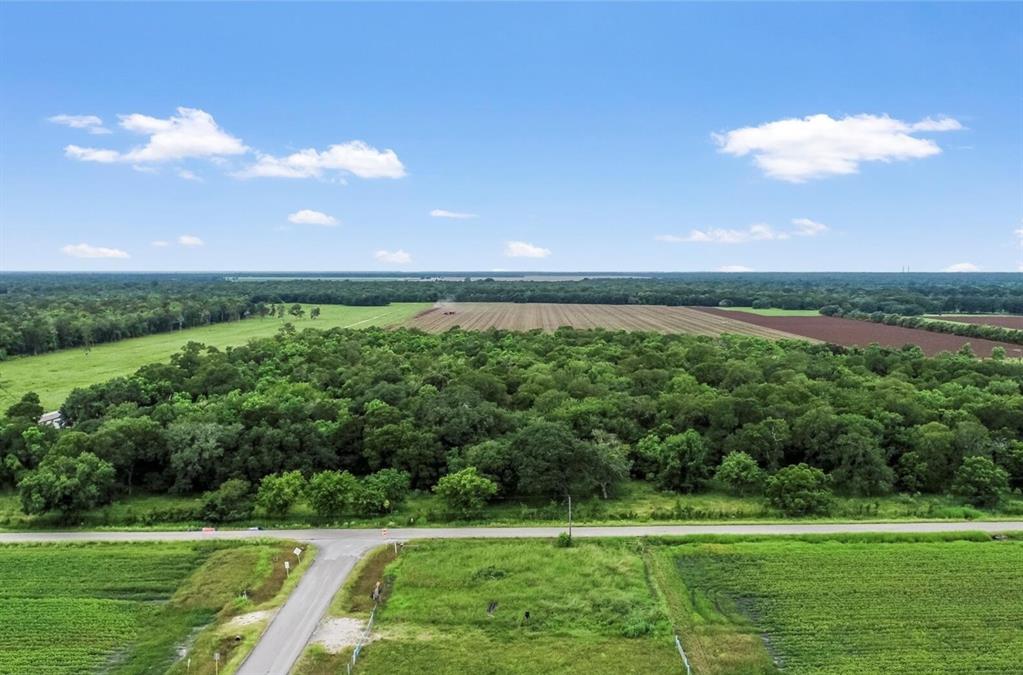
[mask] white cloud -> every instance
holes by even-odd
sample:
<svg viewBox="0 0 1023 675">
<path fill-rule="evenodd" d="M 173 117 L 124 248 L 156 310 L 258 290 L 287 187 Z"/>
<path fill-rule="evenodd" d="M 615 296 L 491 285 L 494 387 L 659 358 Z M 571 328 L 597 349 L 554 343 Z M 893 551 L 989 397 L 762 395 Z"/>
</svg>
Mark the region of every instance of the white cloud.
<svg viewBox="0 0 1023 675">
<path fill-rule="evenodd" d="M 731 273 L 751 272 L 755 271 L 753 269 L 745 266 L 739 265 L 725 265 L 719 267 L 717 271 Z"/>
<path fill-rule="evenodd" d="M 860 163 L 872 161 L 889 162 L 929 157 L 941 153 L 940 147 L 931 140 L 912 136 L 918 132 L 941 132 L 961 129 L 962 125 L 952 118 L 926 119 L 911 124 L 885 115 L 862 114 L 835 119 L 826 114 L 817 114 L 800 119 L 790 118 L 712 135 L 721 152 L 735 156 L 753 155 L 754 162 L 768 177 L 797 183 L 821 177 L 858 173 Z"/>
<path fill-rule="evenodd" d="M 89 148 L 84 148 L 74 145 L 69 145 L 65 147 L 65 156 L 82 161 L 105 163 L 112 163 L 121 161 L 121 155 L 117 151 Z"/>
<path fill-rule="evenodd" d="M 1014 231 L 1014 235 L 1019 239 L 1022 244 L 1023 242 L 1023 227 L 1020 228 Z"/>
<path fill-rule="evenodd" d="M 955 131 L 963 129 L 962 123 L 952 118 L 946 117 L 941 117 L 937 119 L 928 117 L 910 126 L 913 131 L 929 132 Z"/>
<path fill-rule="evenodd" d="M 827 225 L 812 220 L 807 218 L 798 218 L 791 220 L 792 224 L 796 226 L 796 230 L 791 233 L 797 236 L 801 236 L 812 237 L 825 232 L 829 229 Z"/>
<path fill-rule="evenodd" d="M 289 214 L 288 219 L 291 223 L 298 224 L 310 224 L 330 227 L 338 225 L 338 220 L 334 217 L 325 213 L 308 209 L 302 209 L 294 213 Z"/>
<path fill-rule="evenodd" d="M 504 256 L 511 257 L 544 258 L 550 255 L 552 250 L 521 241 L 505 241 Z"/>
<path fill-rule="evenodd" d="M 177 240 L 180 245 L 190 247 L 204 246 L 204 242 L 198 237 L 193 235 L 189 235 L 180 235 Z"/>
<path fill-rule="evenodd" d="M 64 152 L 69 158 L 102 163 L 125 162 L 136 164 L 154 163 L 191 158 L 213 158 L 243 154 L 249 150 L 242 141 L 220 128 L 210 114 L 198 109 L 179 107 L 176 115 L 165 119 L 139 114 L 120 115 L 120 126 L 128 131 L 150 136 L 145 146 L 137 146 L 125 152 L 108 149 L 86 148 L 75 145 L 67 145 Z"/>
<path fill-rule="evenodd" d="M 944 268 L 943 272 L 976 272 L 980 271 L 979 266 L 968 262 L 963 262 L 957 263 Z"/>
<path fill-rule="evenodd" d="M 790 235 L 784 232 L 777 232 L 769 225 L 761 223 L 752 225 L 743 230 L 718 228 L 702 229 L 692 229 L 686 236 L 670 235 L 659 235 L 654 238 L 660 241 L 671 243 L 703 243 L 736 244 L 757 241 L 788 239 Z"/>
<path fill-rule="evenodd" d="M 94 115 L 74 115 L 60 114 L 49 117 L 48 121 L 73 128 L 87 130 L 90 134 L 99 135 L 112 133 L 103 126 L 102 119 Z"/>
<path fill-rule="evenodd" d="M 739 244 L 757 241 L 786 240 L 793 236 L 812 237 L 827 231 L 828 226 L 806 218 L 798 218 L 791 221 L 795 228 L 791 230 L 780 231 L 765 223 L 754 224 L 745 229 L 710 228 L 706 229 L 693 229 L 686 235 L 677 235 L 667 234 L 655 236 L 656 240 L 669 243 L 696 243 Z"/>
<path fill-rule="evenodd" d="M 256 163 L 247 167 L 234 175 L 243 178 L 256 177 L 321 178 L 328 170 L 365 178 L 400 178 L 406 174 L 405 169 L 395 152 L 389 149 L 381 151 L 361 141 L 351 141 L 346 143 L 331 145 L 327 150 L 320 152 L 313 148 L 304 149 L 284 157 L 277 157 L 267 154 L 260 154 Z"/>
<path fill-rule="evenodd" d="M 155 240 L 150 243 L 154 247 L 165 247 L 169 246 L 169 242 L 165 240 Z"/>
<path fill-rule="evenodd" d="M 412 262 L 410 254 L 403 250 L 400 249 L 395 251 L 379 250 L 374 253 L 374 256 L 377 261 L 389 264 L 396 264 L 400 265 Z"/>
<path fill-rule="evenodd" d="M 70 256 L 80 258 L 120 258 L 122 259 L 130 257 L 128 253 L 120 249 L 94 246 L 84 243 L 73 245 L 66 245 L 60 249 L 63 253 Z"/>
<path fill-rule="evenodd" d="M 438 218 L 459 219 L 469 219 L 478 218 L 477 214 L 472 213 L 451 211 L 442 209 L 434 209 L 430 212 L 430 216 Z"/>
<path fill-rule="evenodd" d="M 193 171 L 185 169 L 179 169 L 176 174 L 181 178 L 185 180 L 202 182 L 202 179 L 196 174 Z"/>
</svg>

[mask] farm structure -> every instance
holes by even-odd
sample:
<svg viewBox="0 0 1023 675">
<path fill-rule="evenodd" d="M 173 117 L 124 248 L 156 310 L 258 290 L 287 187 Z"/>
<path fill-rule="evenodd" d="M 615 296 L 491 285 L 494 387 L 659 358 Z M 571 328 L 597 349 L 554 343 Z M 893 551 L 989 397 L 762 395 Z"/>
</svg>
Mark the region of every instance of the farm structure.
<svg viewBox="0 0 1023 675">
<path fill-rule="evenodd" d="M 406 322 L 404 326 L 431 332 L 442 332 L 455 327 L 470 330 L 496 329 L 526 331 L 536 329 L 552 331 L 564 326 L 583 329 L 603 328 L 613 330 L 645 331 L 716 336 L 723 334 L 740 334 L 775 339 L 808 339 L 797 335 L 745 322 L 731 316 L 712 315 L 690 308 L 646 305 L 570 304 L 542 303 L 443 303 L 418 314 Z"/>
<path fill-rule="evenodd" d="M 968 343 L 978 356 L 989 357 L 995 347 L 1003 347 L 1010 356 L 1015 356 L 1021 347 L 1017 345 L 976 338 L 850 319 L 824 316 L 767 316 L 741 312 L 728 312 L 712 308 L 699 308 L 700 312 L 715 316 L 731 318 L 755 325 L 838 345 L 866 347 L 873 343 L 892 348 L 899 348 L 907 344 L 919 346 L 925 354 L 932 356 L 942 352 L 955 352 Z"/>
</svg>

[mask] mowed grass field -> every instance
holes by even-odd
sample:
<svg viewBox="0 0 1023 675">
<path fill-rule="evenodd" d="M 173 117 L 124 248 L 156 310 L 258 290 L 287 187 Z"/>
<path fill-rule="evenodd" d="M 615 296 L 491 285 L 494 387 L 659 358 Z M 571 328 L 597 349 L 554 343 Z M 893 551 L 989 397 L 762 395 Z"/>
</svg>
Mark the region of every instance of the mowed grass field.
<svg viewBox="0 0 1023 675">
<path fill-rule="evenodd" d="M 441 303 L 412 317 L 405 325 L 430 332 L 442 332 L 457 326 L 469 330 L 501 329 L 527 331 L 536 329 L 550 331 L 566 326 L 582 329 L 603 328 L 613 330 L 646 331 L 716 336 L 727 333 L 777 339 L 807 339 L 773 329 L 758 326 L 724 316 L 711 315 L 691 308 L 647 305 L 562 304 L 558 303 Z"/>
<path fill-rule="evenodd" d="M 277 561 L 294 543 L 282 542 L 178 542 L 164 543 L 22 544 L 0 545 L 0 567 L 3 571 L 0 597 L 0 673 L 35 673 L 75 675 L 92 672 L 129 673 L 166 672 L 213 673 L 213 651 L 221 651 L 222 668 L 234 666 L 253 645 L 262 625 L 257 623 L 224 634 L 220 631 L 232 615 L 261 605 L 279 603 L 278 594 L 294 585 L 289 578 L 287 586 Z M 181 654 L 193 658 L 190 668 Z"/>
<path fill-rule="evenodd" d="M 819 310 L 797 310 L 773 308 L 734 307 L 718 307 L 723 310 L 742 312 L 765 316 L 820 316 Z"/>
<path fill-rule="evenodd" d="M 272 336 L 288 321 L 298 330 L 306 329 L 355 328 L 397 325 L 431 305 L 427 303 L 395 303 L 382 307 L 359 307 L 320 304 L 321 316 L 315 320 L 307 318 L 311 305 L 304 305 L 307 314 L 301 319 L 255 318 L 95 345 L 90 351 L 75 349 L 0 361 L 0 382 L 4 382 L 4 389 L 0 396 L 0 406 L 6 407 L 29 391 L 36 391 L 47 411 L 58 408 L 72 389 L 129 374 L 146 364 L 166 360 L 188 342 L 198 342 L 221 349 L 242 344 L 253 338 Z"/>
<path fill-rule="evenodd" d="M 652 540 L 577 540 L 572 548 L 558 548 L 546 540 L 412 542 L 390 563 L 390 556 L 364 565 L 333 606 L 335 613 L 365 620 L 370 605 L 363 599 L 378 579 L 384 580 L 385 600 L 377 614 L 374 637 L 363 650 L 357 669 L 363 673 L 660 673 L 685 672 L 673 639 L 677 633 L 697 674 L 779 673 L 1018 673 L 1023 646 L 1023 540 L 996 541 L 980 533 L 960 535 L 858 535 L 741 539 L 722 537 Z M 304 675 L 343 672 L 351 648 L 333 655 L 313 646 L 296 672 Z M 489 603 L 498 603 L 492 617 L 486 613 Z"/>
<path fill-rule="evenodd" d="M 643 560 L 636 546 L 626 542 L 583 542 L 572 548 L 555 548 L 550 541 L 427 541 L 408 544 L 384 573 L 390 596 L 377 616 L 375 631 L 380 635 L 364 649 L 356 670 L 367 674 L 415 673 L 419 674 L 448 673 L 515 674 L 558 673 L 599 674 L 678 672 L 683 665 L 672 640 L 671 626 L 646 580 Z M 333 658 L 316 649 L 296 671 L 305 674 L 344 672 L 345 652 Z M 356 602 L 373 586 L 380 567 L 372 564 L 362 568 L 367 580 L 354 584 Z M 367 608 L 356 603 L 356 616 L 365 617 Z M 486 611 L 491 602 L 497 603 L 491 618 Z"/>
<path fill-rule="evenodd" d="M 775 662 L 787 673 L 841 674 L 854 673 L 1019 673 L 1023 651 L 1023 541 L 994 541 L 979 533 L 973 540 L 943 541 L 927 538 L 914 542 L 896 538 L 868 537 L 860 540 L 770 541 L 699 544 L 671 547 L 655 554 L 659 583 L 674 576 L 680 582 L 668 601 L 697 673 L 773 672 Z"/>
</svg>

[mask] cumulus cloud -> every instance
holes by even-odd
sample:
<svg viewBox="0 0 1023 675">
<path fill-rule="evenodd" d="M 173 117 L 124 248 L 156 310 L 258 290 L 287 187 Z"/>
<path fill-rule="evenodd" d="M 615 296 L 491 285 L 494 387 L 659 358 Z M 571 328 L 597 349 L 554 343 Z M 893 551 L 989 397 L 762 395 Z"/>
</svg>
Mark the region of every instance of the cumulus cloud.
<svg viewBox="0 0 1023 675">
<path fill-rule="evenodd" d="M 390 264 L 406 264 L 411 262 L 411 258 L 410 254 L 403 250 L 399 249 L 395 251 L 379 250 L 374 253 L 374 258 L 380 262 Z"/>
<path fill-rule="evenodd" d="M 434 209 L 430 212 L 430 216 L 437 218 L 460 219 L 469 219 L 478 218 L 477 214 L 464 212 L 451 211 L 443 209 Z"/>
<path fill-rule="evenodd" d="M 945 272 L 977 272 L 981 269 L 975 264 L 967 262 L 963 262 L 950 265 L 942 270 Z"/>
<path fill-rule="evenodd" d="M 723 153 L 738 156 L 752 155 L 754 162 L 768 177 L 798 183 L 817 178 L 857 173 L 861 163 L 875 161 L 887 163 L 929 157 L 941 153 L 940 147 L 933 140 L 915 137 L 914 133 L 952 131 L 962 129 L 962 125 L 955 119 L 945 117 L 937 119 L 927 118 L 915 123 L 909 123 L 884 115 L 862 114 L 835 119 L 825 113 L 800 118 L 790 118 L 713 134 L 713 138 Z"/>
<path fill-rule="evenodd" d="M 180 245 L 188 247 L 196 247 L 203 246 L 204 242 L 197 236 L 185 234 L 186 235 L 180 235 L 177 240 Z"/>
<path fill-rule="evenodd" d="M 92 134 L 97 135 L 110 134 L 110 130 L 103 127 L 102 119 L 94 115 L 76 115 L 60 114 L 49 117 L 47 121 L 72 128 L 85 130 Z"/>
<path fill-rule="evenodd" d="M 544 258 L 550 255 L 552 250 L 521 241 L 505 241 L 504 256 L 511 257 Z"/>
<path fill-rule="evenodd" d="M 794 236 L 812 237 L 827 231 L 828 227 L 822 223 L 816 222 L 807 218 L 798 218 L 791 221 L 795 228 L 788 230 L 776 230 L 771 225 L 764 223 L 753 224 L 744 229 L 713 228 L 701 229 L 691 229 L 687 235 L 675 235 L 671 234 L 657 235 L 656 240 L 668 243 L 694 243 L 739 244 L 757 241 L 787 240 Z"/>
<path fill-rule="evenodd" d="M 775 231 L 770 225 L 759 223 L 742 230 L 736 229 L 713 228 L 707 229 L 693 229 L 686 235 L 681 236 L 668 234 L 655 237 L 658 241 L 670 243 L 702 243 L 735 244 L 759 241 L 786 239 L 790 237 L 789 233 Z"/>
<path fill-rule="evenodd" d="M 151 242 L 151 246 L 161 248 L 169 246 L 169 242 L 165 240 L 155 240 Z"/>
<path fill-rule="evenodd" d="M 817 222 L 807 218 L 798 218 L 791 221 L 796 229 L 791 233 L 796 236 L 803 236 L 812 237 L 825 232 L 828 230 L 828 226 L 822 223 Z"/>
<path fill-rule="evenodd" d="M 96 246 L 85 243 L 78 243 L 80 244 L 68 245 L 61 248 L 62 252 L 67 255 L 78 258 L 118 258 L 122 259 L 130 257 L 128 253 L 120 249 Z"/>
<path fill-rule="evenodd" d="M 730 273 L 753 272 L 753 269 L 745 266 L 739 265 L 725 265 L 719 267 L 717 271 L 722 272 Z"/>
<path fill-rule="evenodd" d="M 298 224 L 309 224 L 330 227 L 335 226 L 339 223 L 336 218 L 328 214 L 318 211 L 307 209 L 302 209 L 293 213 L 289 214 L 288 219 L 291 223 Z"/>
<path fill-rule="evenodd" d="M 389 149 L 381 151 L 361 141 L 351 141 L 346 143 L 331 145 L 324 151 L 308 148 L 283 157 L 262 154 L 258 156 L 257 162 L 236 173 L 240 178 L 263 177 L 304 178 L 321 178 L 328 172 L 353 175 L 363 178 L 399 178 L 406 175 L 405 168 L 394 151 Z"/>
<path fill-rule="evenodd" d="M 241 140 L 229 134 L 217 125 L 211 114 L 199 109 L 179 107 L 176 115 L 163 119 L 140 114 L 120 115 L 120 126 L 127 131 L 148 136 L 146 145 L 134 147 L 125 152 L 109 149 L 92 148 L 69 145 L 64 148 L 67 157 L 79 160 L 104 163 L 125 162 L 140 165 L 193 158 L 215 158 L 243 154 L 249 150 Z"/>
</svg>

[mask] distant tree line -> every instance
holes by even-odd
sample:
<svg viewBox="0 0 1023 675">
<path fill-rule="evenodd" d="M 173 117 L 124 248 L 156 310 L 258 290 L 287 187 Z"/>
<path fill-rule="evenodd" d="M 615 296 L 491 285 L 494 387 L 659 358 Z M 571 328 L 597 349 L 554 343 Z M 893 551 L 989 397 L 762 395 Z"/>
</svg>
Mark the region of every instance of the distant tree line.
<svg viewBox="0 0 1023 675">
<path fill-rule="evenodd" d="M 458 509 L 469 513 L 494 496 L 610 496 L 629 477 L 650 481 L 664 490 L 685 493 L 723 485 L 739 494 L 761 494 L 787 513 L 820 512 L 833 492 L 852 495 L 956 492 L 977 503 L 992 503 L 1023 484 L 1023 363 L 955 354 L 927 358 L 915 347 L 854 349 L 734 336 L 722 338 L 563 329 L 551 334 L 453 331 L 438 335 L 376 329 L 296 332 L 288 325 L 273 338 L 260 339 L 226 353 L 191 343 L 167 362 L 145 366 L 132 375 L 73 391 L 61 408 L 71 427 L 59 430 L 35 424 L 42 410 L 33 394 L 11 407 L 0 422 L 0 485 L 19 488 L 26 512 L 72 512 L 134 490 L 204 495 L 203 516 L 214 520 L 251 511 L 255 499 L 270 511 L 284 512 L 301 494 L 325 517 L 388 512 L 411 490 L 432 490 Z"/>
<path fill-rule="evenodd" d="M 931 312 L 1023 313 L 1023 278 L 1009 274 L 709 274 L 657 274 L 637 279 L 623 276 L 565 281 L 514 280 L 507 276 L 468 280 L 438 280 L 428 275 L 412 280 L 363 280 L 264 276 L 248 281 L 212 274 L 81 274 L 49 275 L 8 273 L 0 275 L 0 358 L 94 344 L 267 314 L 272 306 L 298 303 L 374 306 L 397 302 L 472 301 L 594 303 L 687 306 L 751 306 L 759 308 L 808 309 L 828 308 L 831 313 L 854 316 L 871 315 L 915 317 Z"/>
</svg>

